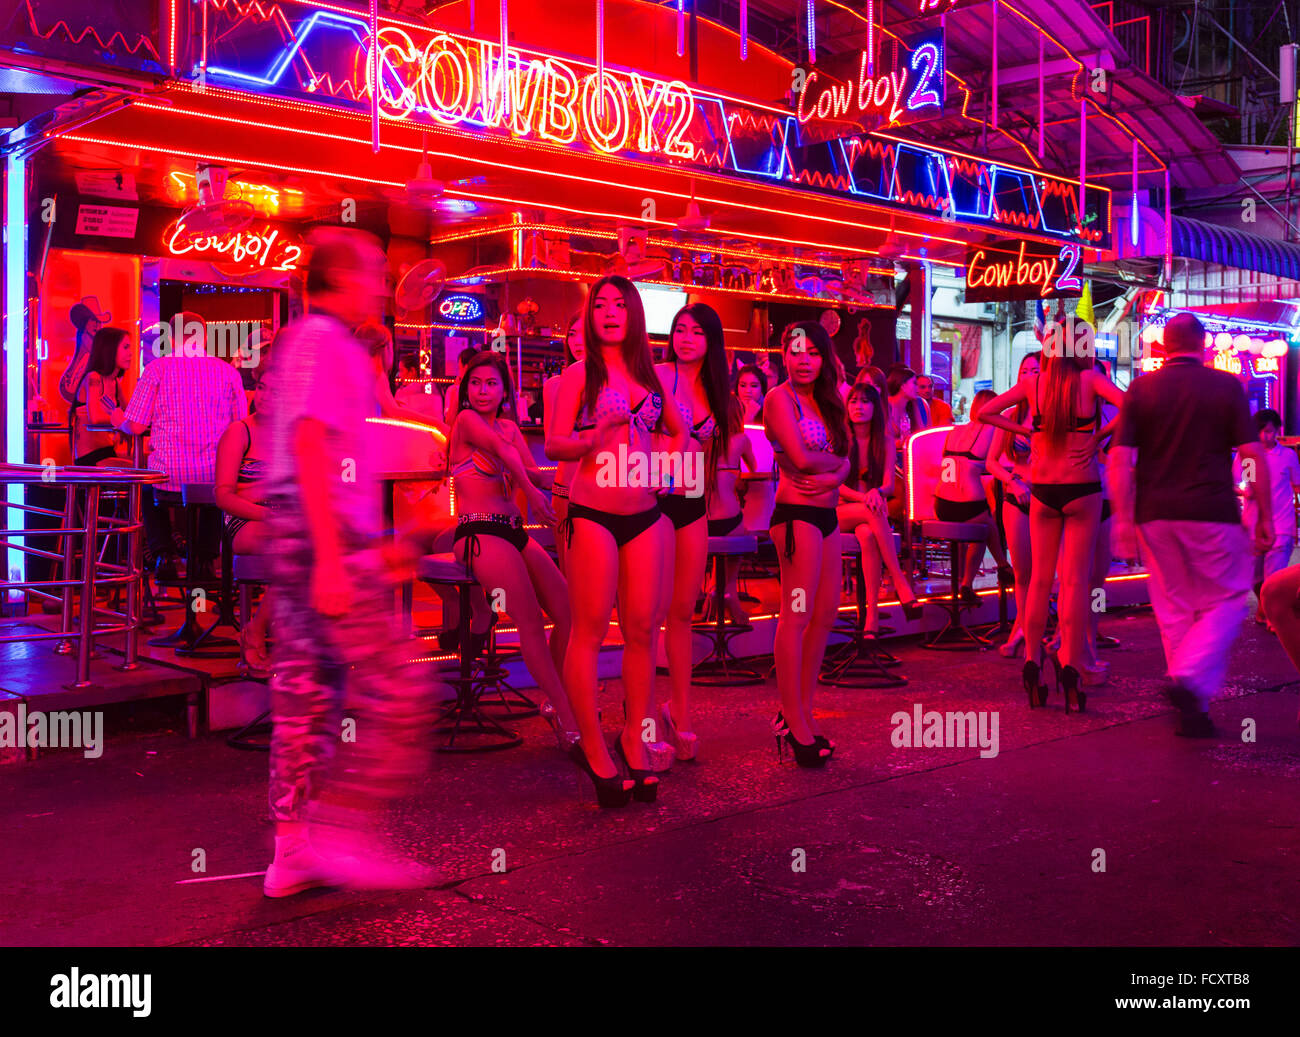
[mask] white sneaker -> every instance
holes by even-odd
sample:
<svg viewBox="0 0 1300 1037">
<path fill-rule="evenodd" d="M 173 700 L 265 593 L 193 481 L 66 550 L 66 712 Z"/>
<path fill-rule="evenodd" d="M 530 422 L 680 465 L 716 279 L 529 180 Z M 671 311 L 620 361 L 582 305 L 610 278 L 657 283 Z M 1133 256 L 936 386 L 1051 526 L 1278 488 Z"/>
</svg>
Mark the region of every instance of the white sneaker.
<svg viewBox="0 0 1300 1037">
<path fill-rule="evenodd" d="M 360 824 L 336 825 L 321 824 L 313 827 L 313 840 L 336 866 L 342 887 L 353 890 L 392 890 L 425 888 L 439 884 L 445 878 L 437 869 L 392 852 L 385 842 Z"/>
<path fill-rule="evenodd" d="M 305 839 L 280 837 L 276 841 L 276 855 L 264 878 L 264 895 L 271 898 L 282 898 L 291 896 L 311 888 L 341 886 L 351 871 L 351 863 L 345 859 L 327 858 L 318 853 Z"/>
</svg>

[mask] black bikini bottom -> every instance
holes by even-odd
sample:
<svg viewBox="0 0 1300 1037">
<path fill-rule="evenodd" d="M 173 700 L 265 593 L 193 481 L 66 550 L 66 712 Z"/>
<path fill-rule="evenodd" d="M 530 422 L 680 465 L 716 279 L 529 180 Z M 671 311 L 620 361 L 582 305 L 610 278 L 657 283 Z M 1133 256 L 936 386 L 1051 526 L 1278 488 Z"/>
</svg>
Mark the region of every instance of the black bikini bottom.
<svg viewBox="0 0 1300 1037">
<path fill-rule="evenodd" d="M 728 536 L 741 525 L 744 515 L 738 514 L 729 518 L 708 520 L 708 536 L 713 537 Z"/>
<path fill-rule="evenodd" d="M 692 497 L 681 494 L 661 496 L 659 503 L 660 511 L 671 520 L 675 530 L 679 530 L 705 517 L 707 513 L 707 503 L 704 496 Z"/>
<path fill-rule="evenodd" d="M 839 527 L 838 515 L 835 508 L 783 503 L 777 503 L 773 510 L 769 524 L 771 529 L 780 524 L 786 524 L 785 548 L 785 558 L 792 558 L 795 550 L 794 523 L 800 521 L 813 525 L 821 532 L 824 539 L 837 532 Z"/>
<path fill-rule="evenodd" d="M 934 502 L 935 515 L 937 519 L 944 522 L 969 522 L 980 516 L 989 513 L 988 500 L 966 501 L 954 501 L 935 497 Z"/>
<path fill-rule="evenodd" d="M 573 525 L 574 519 L 581 518 L 602 526 L 613 536 L 617 547 L 621 548 L 653 526 L 662 515 L 658 505 L 640 513 L 632 514 L 620 514 L 607 512 L 571 502 L 566 518 L 560 527 L 560 534 L 566 536 L 566 547 L 572 547 Z"/>
<path fill-rule="evenodd" d="M 74 463 L 78 466 L 90 467 L 98 465 L 101 461 L 106 460 L 115 456 L 115 448 L 111 446 L 105 446 L 93 450 L 81 457 L 76 458 Z"/>
<path fill-rule="evenodd" d="M 1051 484 L 1036 483 L 1031 486 L 1031 495 L 1039 500 L 1043 505 L 1054 510 L 1064 518 L 1064 508 L 1073 501 L 1094 494 L 1099 494 L 1104 490 L 1100 481 L 1085 483 L 1073 483 Z"/>
<path fill-rule="evenodd" d="M 527 548 L 529 537 L 520 517 L 495 516 L 490 518 L 474 515 L 464 516 L 457 526 L 452 544 L 464 538 L 468 538 L 466 553 L 466 565 L 481 552 L 478 536 L 491 536 L 507 541 L 521 553 Z"/>
</svg>

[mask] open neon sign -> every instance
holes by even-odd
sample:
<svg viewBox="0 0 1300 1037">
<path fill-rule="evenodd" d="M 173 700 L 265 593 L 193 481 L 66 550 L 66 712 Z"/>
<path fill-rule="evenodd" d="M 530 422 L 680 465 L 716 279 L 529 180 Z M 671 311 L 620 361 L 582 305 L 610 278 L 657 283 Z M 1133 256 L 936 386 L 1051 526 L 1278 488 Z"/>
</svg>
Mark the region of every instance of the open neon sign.
<svg viewBox="0 0 1300 1037">
<path fill-rule="evenodd" d="M 583 143 L 596 150 L 611 154 L 630 150 L 685 159 L 695 158 L 695 147 L 684 138 L 696 110 L 692 90 L 680 81 L 660 81 L 634 73 L 606 69 L 603 79 L 594 73 L 580 77 L 571 64 L 556 58 L 527 58 L 510 48 L 502 61 L 501 48 L 485 42 L 438 33 L 422 48 L 403 30 L 389 26 L 378 31 L 379 113 L 395 121 L 421 114 L 447 125 L 471 124 L 506 130 L 516 137 L 534 137 L 561 144 Z M 356 49 L 355 73 L 361 92 L 368 99 L 374 90 L 369 38 Z"/>
<path fill-rule="evenodd" d="M 188 234 L 182 222 L 177 219 L 163 233 L 163 244 L 170 256 L 188 256 L 232 263 L 247 269 L 264 269 L 287 272 L 296 270 L 302 255 L 302 246 L 281 238 L 278 230 L 268 227 L 261 230 L 196 236 Z"/>
<path fill-rule="evenodd" d="M 870 76 L 867 50 L 860 51 L 857 82 L 836 80 L 816 70 L 808 70 L 798 97 L 795 113 L 800 123 L 806 124 L 814 120 L 882 121 L 889 126 L 900 122 L 906 114 L 929 109 L 942 110 L 944 105 L 945 67 L 942 34 L 934 34 L 916 45 L 909 60 L 897 69 Z"/>
<path fill-rule="evenodd" d="M 483 307 L 481 301 L 474 296 L 461 294 L 454 294 L 443 297 L 438 306 L 438 313 L 442 318 L 451 323 L 471 323 L 479 321 L 483 318 Z"/>
</svg>

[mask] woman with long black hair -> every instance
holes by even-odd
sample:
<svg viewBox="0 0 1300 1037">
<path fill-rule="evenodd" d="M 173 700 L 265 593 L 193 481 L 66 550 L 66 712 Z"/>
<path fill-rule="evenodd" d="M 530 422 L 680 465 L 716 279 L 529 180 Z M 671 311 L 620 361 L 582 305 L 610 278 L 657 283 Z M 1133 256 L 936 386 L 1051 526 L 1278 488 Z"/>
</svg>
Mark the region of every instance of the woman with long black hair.
<svg viewBox="0 0 1300 1037">
<path fill-rule="evenodd" d="M 865 378 L 852 386 L 845 404 L 851 433 L 849 476 L 839 490 L 840 500 L 837 510 L 841 532 L 854 535 L 861 545 L 866 607 L 864 630 L 866 637 L 876 637 L 878 630 L 879 602 L 882 570 L 888 570 L 903 609 L 909 619 L 921 618 L 922 607 L 899 560 L 888 518 L 888 499 L 893 494 L 895 479 L 893 442 L 888 433 L 884 404 L 872 380 Z"/>
<path fill-rule="evenodd" d="M 537 466 L 517 424 L 514 392 L 505 358 L 486 349 L 470 361 L 461 380 L 448 455 L 457 501 L 457 524 L 452 550 L 490 596 L 497 598 L 516 625 L 524 662 L 551 706 L 546 715 L 562 751 L 570 752 L 580 737 L 560 676 L 570 631 L 570 609 L 564 579 L 545 550 L 529 536 L 515 499 L 520 489 L 536 519 L 546 523 L 551 517 L 549 502 L 541 490 L 550 480 Z M 555 624 L 548 642 L 543 611 Z"/>
<path fill-rule="evenodd" d="M 838 488 L 849 472 L 849 438 L 843 401 L 838 390 L 839 369 L 829 335 L 818 321 L 801 321 L 786 327 L 782 341 L 788 380 L 774 388 L 764 400 L 765 428 L 776 455 L 780 474 L 770 531 L 778 552 L 782 596 L 774 646 L 777 681 L 782 707 L 773 724 L 778 746 L 789 744 L 800 767 L 823 767 L 835 747 L 820 731 L 813 714 L 812 700 L 830 631 L 839 610 L 841 553 L 837 506 Z"/>
<path fill-rule="evenodd" d="M 573 364 L 563 373 L 546 442 L 548 459 L 579 462 L 570 491 L 568 516 L 561 534 L 566 537 L 568 578 L 573 625 L 564 668 L 565 684 L 578 722 L 584 753 L 575 761 L 593 781 L 601 806 L 624 806 L 633 795 L 640 801 L 655 801 L 659 779 L 651 774 L 640 719 L 647 716 L 654 678 L 653 633 L 661 599 L 668 589 L 646 575 L 657 575 L 670 544 L 672 525 L 659 509 L 660 487 L 647 477 L 653 434 L 662 419 L 670 451 L 684 452 L 688 433 L 676 405 L 665 406 L 665 391 L 653 363 L 640 296 L 629 279 L 614 274 L 600 279 L 591 288 L 584 314 L 585 361 Z M 614 747 L 631 772 L 632 781 L 624 781 L 602 738 L 596 704 L 597 660 L 617 598 L 623 639 L 624 725 Z"/>
<path fill-rule="evenodd" d="M 120 433 L 90 431 L 88 426 L 103 426 L 114 424 L 113 415 L 123 418 L 127 401 L 121 384 L 126 370 L 131 361 L 131 341 L 126 331 L 115 327 L 103 327 L 94 333 L 85 372 L 76 388 L 73 409 L 73 452 L 76 464 L 80 466 L 107 464 L 130 465 L 130 459 L 126 456 L 125 441 Z"/>
<path fill-rule="evenodd" d="M 1100 425 L 1101 401 L 1120 406 L 1124 393 L 1093 367 L 1091 356 L 1050 355 L 1045 352 L 1042 375 L 1025 379 L 984 406 L 977 419 L 1031 439 L 1030 531 L 1033 565 L 1024 624 L 1026 659 L 1021 678 L 1031 707 L 1045 705 L 1048 689 L 1041 679 L 1042 642 L 1053 581 L 1059 567 L 1058 615 L 1062 641 L 1054 669 L 1057 687 L 1064 691 L 1067 712 L 1073 707 L 1083 712 L 1087 694 L 1080 689 L 1080 669 L 1084 666 L 1089 583 L 1104 494 L 1096 451 L 1111 429 Z M 1002 413 L 1026 400 L 1031 427 L 1021 427 Z"/>
<path fill-rule="evenodd" d="M 558 461 L 552 487 L 552 508 L 556 517 L 557 531 L 567 518 L 570 487 L 578 465 L 575 461 Z M 565 339 L 566 361 L 570 364 L 581 361 L 585 358 L 585 345 L 583 339 L 583 312 L 579 311 L 570 320 Z M 557 374 L 548 379 L 543 385 L 543 410 L 545 434 L 551 435 L 556 403 L 562 375 Z M 557 563 L 560 571 L 564 573 L 567 550 L 566 539 L 557 535 L 556 540 Z"/>
<path fill-rule="evenodd" d="M 1000 429 L 988 456 L 987 469 L 1002 483 L 1003 492 L 1001 516 L 1014 576 L 1015 619 L 1008 640 L 997 649 L 1005 657 L 1015 657 L 1024 641 L 1024 626 L 1032 568 L 1032 547 L 1030 525 L 1030 436 Z M 1023 357 L 1018 369 L 1017 385 L 1040 374 L 1041 353 L 1033 350 Z M 1012 422 L 1021 427 L 1027 423 L 1028 401 L 1023 399 L 1013 411 Z"/>
<path fill-rule="evenodd" d="M 680 761 L 695 758 L 699 742 L 691 727 L 689 700 L 692 659 L 692 620 L 697 596 L 704 577 L 708 550 L 707 489 L 716 488 L 719 459 L 729 456 L 732 433 L 728 419 L 729 385 L 723 328 L 718 313 L 704 303 L 694 303 L 682 308 L 673 318 L 664 362 L 655 370 L 679 409 L 690 436 L 687 449 L 693 471 L 699 477 L 695 486 L 676 486 L 659 500 L 660 508 L 670 520 L 674 531 L 670 549 L 665 555 L 663 579 L 671 594 L 662 604 L 666 607 L 665 646 L 671 685 L 671 700 L 661 711 L 663 733 Z"/>
</svg>

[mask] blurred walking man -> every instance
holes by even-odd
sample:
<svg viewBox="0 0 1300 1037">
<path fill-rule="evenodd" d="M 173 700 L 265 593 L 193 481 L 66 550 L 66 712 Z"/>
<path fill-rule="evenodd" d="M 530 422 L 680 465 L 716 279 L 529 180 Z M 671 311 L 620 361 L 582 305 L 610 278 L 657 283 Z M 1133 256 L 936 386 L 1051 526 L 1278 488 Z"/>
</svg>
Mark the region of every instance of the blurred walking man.
<svg viewBox="0 0 1300 1037">
<path fill-rule="evenodd" d="M 432 718 L 431 707 L 406 662 L 411 653 L 391 629 L 393 581 L 381 548 L 381 499 L 366 442 L 366 417 L 377 413 L 372 361 L 350 329 L 384 312 L 386 262 L 376 241 L 356 231 L 331 230 L 318 236 L 307 274 L 307 315 L 279 333 L 272 365 L 270 490 L 274 600 L 270 806 L 276 825 L 276 850 L 263 887 L 267 897 L 284 897 L 314 886 L 335 885 L 369 889 L 421 887 L 436 882 L 436 873 L 415 863 L 393 860 L 373 834 L 384 801 L 410 789 L 422 771 Z"/>
<path fill-rule="evenodd" d="M 1215 733 L 1207 708 L 1222 686 L 1230 651 L 1245 617 L 1253 567 L 1253 551 L 1241 523 L 1233 482 L 1233 448 L 1240 453 L 1244 472 L 1260 501 L 1271 501 L 1270 470 L 1242 387 L 1233 375 L 1203 366 L 1205 330 L 1195 315 L 1179 314 L 1166 325 L 1163 342 L 1168 355 L 1161 369 L 1136 379 L 1124 397 L 1116 446 L 1111 449 L 1108 469 L 1116 515 L 1113 537 L 1119 557 L 1136 558 L 1138 540 L 1150 575 L 1150 592 L 1161 634 L 1171 683 L 1166 694 L 1181 713 L 1179 735 L 1207 738 Z M 1260 507 L 1254 531 L 1254 551 L 1267 551 L 1275 537 L 1271 508 Z"/>
</svg>

